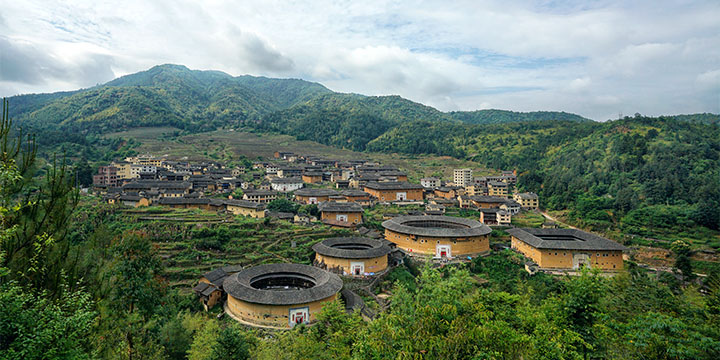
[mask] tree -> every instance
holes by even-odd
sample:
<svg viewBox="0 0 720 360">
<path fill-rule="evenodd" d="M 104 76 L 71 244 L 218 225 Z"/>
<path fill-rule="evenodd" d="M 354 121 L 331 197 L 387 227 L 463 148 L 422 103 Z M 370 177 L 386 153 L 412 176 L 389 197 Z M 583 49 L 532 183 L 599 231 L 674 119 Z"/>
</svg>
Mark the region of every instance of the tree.
<svg viewBox="0 0 720 360">
<path fill-rule="evenodd" d="M 251 340 L 238 326 L 230 325 L 221 330 L 216 342 L 212 349 L 212 360 L 235 359 L 242 360 L 250 358 L 250 352 Z"/>
<path fill-rule="evenodd" d="M 90 359 L 93 351 L 94 333 L 92 329 L 97 314 L 93 309 L 93 304 L 88 293 L 82 290 L 73 291 L 66 287 L 61 292 L 60 297 L 54 300 L 50 299 L 47 293 L 34 294 L 25 290 L 13 281 L 0 286 L 0 359 Z"/>
<path fill-rule="evenodd" d="M 92 169 L 89 164 L 86 158 L 83 156 L 78 163 L 75 164 L 74 171 L 78 185 L 86 187 L 92 185 L 93 181 L 93 176 Z"/>
<path fill-rule="evenodd" d="M 685 242 L 681 240 L 677 240 L 671 244 L 671 249 L 675 252 L 676 256 L 675 263 L 674 267 L 681 272 L 684 278 L 690 280 L 694 278 L 695 276 L 690 258 L 691 252 L 690 245 Z"/>
<path fill-rule="evenodd" d="M 567 319 L 571 329 L 580 335 L 582 339 L 579 344 L 586 358 L 588 354 L 588 350 L 592 350 L 595 338 L 592 329 L 600 313 L 598 306 L 601 297 L 604 292 L 606 287 L 597 270 L 591 270 L 584 268 L 580 276 L 566 283 L 567 292 L 564 297 L 563 305 Z"/>
<path fill-rule="evenodd" d="M 285 212 L 292 213 L 296 213 L 299 207 L 299 205 L 293 202 L 283 198 L 279 198 L 268 203 L 267 208 L 270 211 Z"/>
<path fill-rule="evenodd" d="M 63 265 L 70 246 L 64 237 L 70 217 L 77 202 L 77 193 L 73 188 L 67 172 L 65 161 L 53 161 L 52 166 L 46 169 L 43 181 L 33 178 L 36 161 L 36 147 L 33 137 L 24 137 L 20 131 L 16 134 L 11 133 L 12 127 L 7 100 L 3 100 L 3 109 L 0 121 L 0 229 L 0 267 L 5 269 L 0 274 L 17 281 L 19 285 L 27 284 L 38 290 L 49 290 L 51 296 L 55 295 L 63 284 Z"/>
</svg>

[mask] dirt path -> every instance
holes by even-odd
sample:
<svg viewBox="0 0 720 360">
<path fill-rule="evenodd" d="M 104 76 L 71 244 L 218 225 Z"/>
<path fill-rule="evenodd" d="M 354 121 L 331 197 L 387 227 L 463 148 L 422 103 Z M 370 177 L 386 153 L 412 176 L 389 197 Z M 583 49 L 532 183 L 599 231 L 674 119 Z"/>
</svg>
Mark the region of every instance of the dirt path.
<svg viewBox="0 0 720 360">
<path fill-rule="evenodd" d="M 537 210 L 547 219 L 550 220 L 567 227 L 574 229 L 578 229 L 578 228 L 563 222 L 551 216 L 545 212 Z"/>
</svg>

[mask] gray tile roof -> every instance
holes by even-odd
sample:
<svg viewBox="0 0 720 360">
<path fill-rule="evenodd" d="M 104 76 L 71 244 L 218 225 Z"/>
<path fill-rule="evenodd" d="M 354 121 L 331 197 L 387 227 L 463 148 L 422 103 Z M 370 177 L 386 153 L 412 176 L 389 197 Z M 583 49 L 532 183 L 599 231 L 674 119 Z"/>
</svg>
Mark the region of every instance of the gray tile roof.
<svg viewBox="0 0 720 360">
<path fill-rule="evenodd" d="M 424 187 L 418 184 L 414 184 L 407 182 L 368 182 L 364 187 L 375 190 L 424 190 Z"/>
<path fill-rule="evenodd" d="M 334 190 L 329 189 L 313 188 L 305 188 L 301 189 L 298 189 L 293 193 L 297 196 L 325 196 L 338 195 L 338 192 Z"/>
<path fill-rule="evenodd" d="M 391 250 L 387 245 L 380 241 L 375 239 L 360 237 L 337 237 L 335 238 L 329 238 L 317 243 L 313 246 L 313 250 L 317 253 L 321 255 L 338 258 L 357 259 L 362 259 L 373 258 L 387 255 Z M 368 248 L 359 248 L 364 246 Z M 360 245 L 359 247 L 355 245 Z"/>
<path fill-rule="evenodd" d="M 385 228 L 398 233 L 432 237 L 461 237 L 480 236 L 490 234 L 492 231 L 489 227 L 475 220 L 448 216 L 422 215 L 418 216 L 399 216 L 385 221 L 381 224 Z"/>
<path fill-rule="evenodd" d="M 580 250 L 593 251 L 604 251 L 611 250 L 626 251 L 626 247 L 610 240 L 591 233 L 575 229 L 549 229 L 527 228 L 516 228 L 506 230 L 510 235 L 531 246 L 540 249 Z"/>
<path fill-rule="evenodd" d="M 360 204 L 353 202 L 344 203 L 332 202 L 321 202 L 318 206 L 318 210 L 322 212 L 363 212 L 363 208 Z"/>
<path fill-rule="evenodd" d="M 304 304 L 319 300 L 325 299 L 339 292 L 343 285 L 342 280 L 336 275 L 321 269 L 306 265 L 296 264 L 265 264 L 246 269 L 228 277 L 223 284 L 225 291 L 234 298 L 251 303 L 271 305 L 285 305 Z M 260 289 L 253 287 L 250 283 L 261 277 L 282 276 L 286 274 L 290 274 L 312 280 L 315 285 L 309 288 L 293 290 L 282 290 Z"/>
</svg>

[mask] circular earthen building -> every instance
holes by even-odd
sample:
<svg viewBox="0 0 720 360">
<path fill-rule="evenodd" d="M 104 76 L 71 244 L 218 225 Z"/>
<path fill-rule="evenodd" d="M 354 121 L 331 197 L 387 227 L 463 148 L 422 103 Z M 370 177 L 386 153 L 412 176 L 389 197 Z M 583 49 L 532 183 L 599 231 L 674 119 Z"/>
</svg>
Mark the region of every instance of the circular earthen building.
<svg viewBox="0 0 720 360">
<path fill-rule="evenodd" d="M 336 275 L 316 267 L 298 264 L 266 264 L 243 270 L 230 276 L 224 281 L 223 286 L 228 295 L 226 307 L 226 312 L 234 318 L 250 325 L 265 327 L 278 327 L 289 328 L 301 323 L 311 323 L 315 321 L 315 317 L 325 303 L 335 300 L 343 285 L 342 280 Z"/>
<path fill-rule="evenodd" d="M 423 215 L 425 216 L 402 216 L 393 218 L 382 223 L 385 230 L 385 238 L 394 243 L 400 248 L 411 254 L 428 255 L 438 258 L 450 258 L 460 256 L 470 256 L 480 254 L 489 251 L 489 236 L 491 229 L 487 226 L 475 220 L 456 217 Z"/>
<path fill-rule="evenodd" d="M 381 241 L 375 239 L 359 237 L 338 237 L 336 238 L 328 238 L 314 245 L 313 249 L 316 253 L 314 264 L 319 267 L 338 274 L 353 276 L 371 276 L 381 272 L 388 268 L 388 255 L 391 251 L 390 247 Z"/>
</svg>

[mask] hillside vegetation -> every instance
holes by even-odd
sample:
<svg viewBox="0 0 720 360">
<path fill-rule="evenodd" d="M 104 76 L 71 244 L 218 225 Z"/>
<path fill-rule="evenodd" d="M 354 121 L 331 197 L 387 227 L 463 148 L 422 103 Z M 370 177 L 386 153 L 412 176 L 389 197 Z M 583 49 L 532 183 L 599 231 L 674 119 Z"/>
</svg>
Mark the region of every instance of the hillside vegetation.
<svg viewBox="0 0 720 360">
<path fill-rule="evenodd" d="M 604 123 L 589 121 L 577 115 L 558 112 L 519 113 L 497 110 L 446 113 L 396 96 L 369 96 L 335 93 L 314 82 L 246 76 L 234 77 L 218 71 L 193 71 L 179 65 L 162 65 L 143 72 L 125 76 L 98 87 L 74 92 L 14 97 L 9 101 L 20 104 L 13 112 L 23 125 L 33 127 L 46 146 L 71 141 L 91 154 L 84 136 L 144 126 L 173 126 L 189 133 L 227 127 L 282 134 L 350 150 L 389 153 L 445 155 L 472 160 L 488 168 L 517 169 L 520 173 L 520 189 L 540 193 L 545 209 L 568 210 L 569 220 L 597 230 L 616 230 L 670 241 L 678 238 L 667 234 L 685 233 L 681 238 L 720 249 L 720 238 L 701 231 L 685 231 L 699 225 L 711 229 L 720 228 L 720 132 L 715 114 L 699 114 L 652 118 L 638 115 Z M 112 151 L 121 151 L 121 143 Z"/>
</svg>

